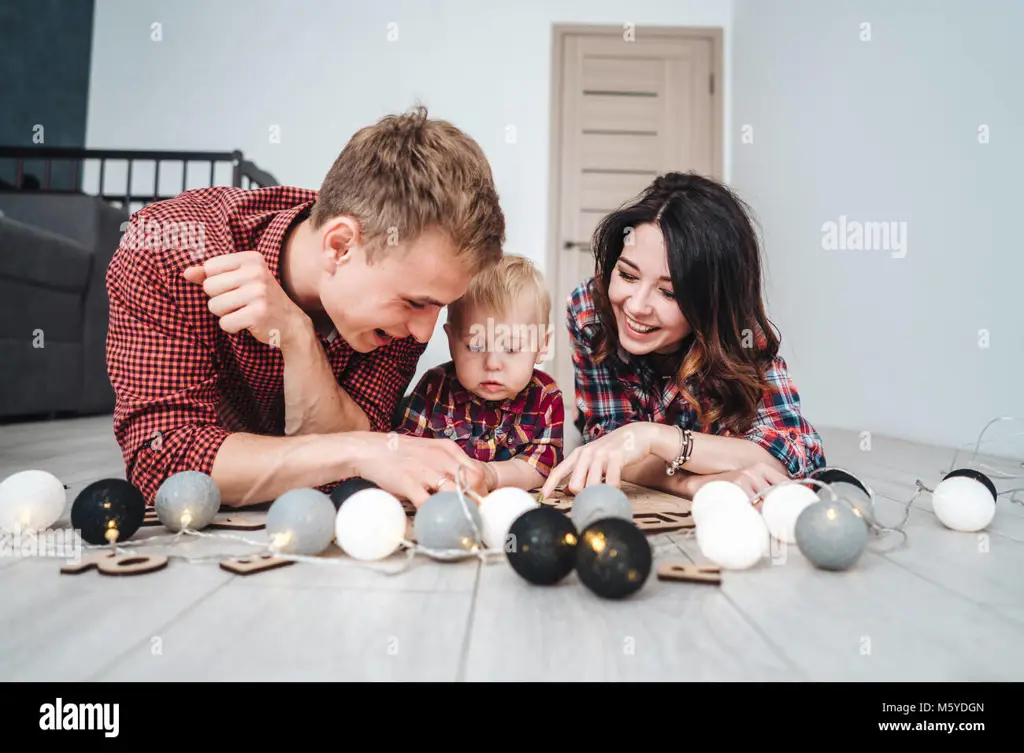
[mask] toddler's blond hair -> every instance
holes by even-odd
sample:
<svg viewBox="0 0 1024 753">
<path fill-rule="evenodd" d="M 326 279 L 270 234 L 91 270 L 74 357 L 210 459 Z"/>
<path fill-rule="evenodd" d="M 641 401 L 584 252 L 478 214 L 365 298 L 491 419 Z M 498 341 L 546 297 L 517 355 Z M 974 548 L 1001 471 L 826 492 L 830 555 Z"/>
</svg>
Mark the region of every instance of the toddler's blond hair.
<svg viewBox="0 0 1024 753">
<path fill-rule="evenodd" d="M 488 313 L 496 318 L 507 315 L 524 290 L 533 298 L 537 317 L 533 324 L 547 327 L 551 311 L 551 299 L 543 277 L 532 261 L 524 256 L 505 254 L 497 264 L 475 276 L 464 296 L 447 306 L 447 319 L 455 333 L 463 333 L 466 313 L 472 308 Z"/>
</svg>

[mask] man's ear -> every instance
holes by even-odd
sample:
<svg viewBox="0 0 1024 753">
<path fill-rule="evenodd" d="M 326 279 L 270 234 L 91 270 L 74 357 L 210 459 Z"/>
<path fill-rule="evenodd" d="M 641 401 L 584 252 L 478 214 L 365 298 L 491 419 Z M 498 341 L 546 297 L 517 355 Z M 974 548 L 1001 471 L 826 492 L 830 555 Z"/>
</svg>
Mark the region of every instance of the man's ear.
<svg viewBox="0 0 1024 753">
<path fill-rule="evenodd" d="M 353 217 L 342 215 L 328 221 L 322 229 L 323 237 L 323 250 L 325 254 L 325 263 L 329 266 L 339 266 L 351 262 L 355 257 L 357 251 L 361 250 L 362 242 L 361 226 Z"/>
</svg>

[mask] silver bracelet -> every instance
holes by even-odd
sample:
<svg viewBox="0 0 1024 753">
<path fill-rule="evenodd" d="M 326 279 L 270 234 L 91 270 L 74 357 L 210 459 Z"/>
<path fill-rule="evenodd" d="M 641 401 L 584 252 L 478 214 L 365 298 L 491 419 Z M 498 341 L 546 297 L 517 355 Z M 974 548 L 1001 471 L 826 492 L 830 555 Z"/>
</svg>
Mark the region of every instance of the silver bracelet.
<svg viewBox="0 0 1024 753">
<path fill-rule="evenodd" d="M 680 435 L 680 448 L 676 458 L 671 463 L 666 465 L 666 475 L 671 476 L 675 474 L 688 460 L 692 453 L 693 443 L 692 432 L 688 429 L 682 429 L 679 425 L 675 425 Z"/>
</svg>

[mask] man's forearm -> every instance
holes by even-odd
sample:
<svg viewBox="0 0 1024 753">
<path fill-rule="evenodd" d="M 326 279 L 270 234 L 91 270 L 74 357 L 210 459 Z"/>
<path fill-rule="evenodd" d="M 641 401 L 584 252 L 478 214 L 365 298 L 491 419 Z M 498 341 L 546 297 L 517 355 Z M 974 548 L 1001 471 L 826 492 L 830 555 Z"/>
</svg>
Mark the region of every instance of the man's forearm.
<svg viewBox="0 0 1024 753">
<path fill-rule="evenodd" d="M 297 327 L 297 333 L 281 344 L 284 361 L 285 435 L 290 436 L 369 430 L 370 424 L 364 412 L 338 384 L 312 324 Z"/>
<path fill-rule="evenodd" d="M 235 432 L 223 440 L 210 475 L 221 491 L 222 504 L 229 507 L 239 507 L 271 501 L 287 491 L 298 488 L 315 487 L 354 475 L 359 458 L 360 437 L 358 433 L 342 435 L 313 435 L 293 437 L 274 437 Z"/>
</svg>

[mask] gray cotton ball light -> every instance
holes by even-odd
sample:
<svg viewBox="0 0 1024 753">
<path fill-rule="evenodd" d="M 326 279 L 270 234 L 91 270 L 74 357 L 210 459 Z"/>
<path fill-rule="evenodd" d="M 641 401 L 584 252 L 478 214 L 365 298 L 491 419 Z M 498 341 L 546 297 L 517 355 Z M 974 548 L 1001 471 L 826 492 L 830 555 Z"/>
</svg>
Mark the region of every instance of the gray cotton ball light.
<svg viewBox="0 0 1024 753">
<path fill-rule="evenodd" d="M 219 511 L 221 504 L 220 490 L 209 475 L 196 471 L 184 471 L 170 476 L 160 486 L 155 497 L 154 505 L 159 521 L 170 530 L 176 532 L 186 529 L 194 531 L 201 530 L 210 524 Z"/>
<path fill-rule="evenodd" d="M 570 516 L 577 531 L 583 531 L 598 520 L 609 518 L 617 518 L 632 522 L 633 518 L 632 507 L 629 499 L 622 490 L 610 484 L 598 484 L 585 487 L 575 496 L 572 503 Z"/>
<path fill-rule="evenodd" d="M 336 511 L 334 504 L 329 496 L 313 488 L 301 488 L 286 492 L 277 498 L 268 511 L 266 522 L 266 530 L 272 547 L 280 553 L 313 556 L 320 554 L 329 546 L 334 538 Z"/>
<path fill-rule="evenodd" d="M 820 500 L 827 501 L 832 500 L 832 494 L 842 497 L 858 507 L 866 519 L 872 519 L 874 512 L 872 499 L 865 484 L 854 475 L 842 469 L 834 468 L 822 468 L 810 474 L 811 478 L 826 484 L 829 488 L 817 487 L 816 492 Z"/>
<path fill-rule="evenodd" d="M 838 571 L 847 569 L 857 562 L 866 547 L 869 536 L 869 528 L 862 515 L 844 500 L 832 501 L 819 501 L 808 506 L 798 515 L 795 526 L 795 538 L 799 551 L 816 567 L 826 570 Z"/>
<path fill-rule="evenodd" d="M 439 552 L 460 551 L 470 552 L 480 547 L 478 537 L 483 535 L 483 525 L 477 504 L 467 497 L 464 504 L 456 491 L 437 492 L 429 497 L 417 511 L 414 520 L 414 535 L 419 546 L 425 549 Z"/>
</svg>

